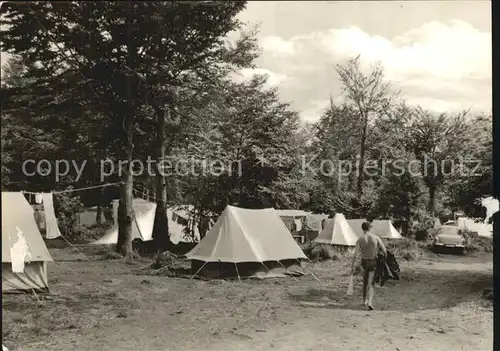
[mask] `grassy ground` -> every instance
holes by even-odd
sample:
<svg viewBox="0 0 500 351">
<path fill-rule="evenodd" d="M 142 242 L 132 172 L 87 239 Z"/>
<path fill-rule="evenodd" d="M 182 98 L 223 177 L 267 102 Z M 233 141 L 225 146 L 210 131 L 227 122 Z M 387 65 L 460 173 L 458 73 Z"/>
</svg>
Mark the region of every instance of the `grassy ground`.
<svg viewBox="0 0 500 351">
<path fill-rule="evenodd" d="M 2 302 L 3 342 L 11 351 L 105 350 L 333 350 L 492 350 L 492 304 L 480 298 L 484 289 L 492 286 L 492 255 L 484 253 L 460 257 L 427 253 L 418 260 L 401 263 L 402 279 L 377 289 L 375 299 L 376 311 L 368 312 L 361 307 L 360 279 L 356 281 L 354 297 L 347 297 L 348 264 L 342 259 L 323 261 L 310 266 L 320 282 L 309 276 L 258 281 L 203 281 L 153 275 L 147 260 L 127 264 L 119 259 L 114 259 L 102 248 L 78 246 L 83 255 L 68 247 L 50 249 L 55 262 L 50 264 L 48 270 L 51 293 L 42 295 L 5 295 Z"/>
</svg>

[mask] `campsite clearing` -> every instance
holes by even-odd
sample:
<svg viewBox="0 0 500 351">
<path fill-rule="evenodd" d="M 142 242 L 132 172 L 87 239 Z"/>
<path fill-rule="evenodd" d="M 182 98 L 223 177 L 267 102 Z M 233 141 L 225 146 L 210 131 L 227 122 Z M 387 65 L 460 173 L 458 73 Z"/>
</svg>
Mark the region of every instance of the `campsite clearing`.
<svg viewBox="0 0 500 351">
<path fill-rule="evenodd" d="M 360 279 L 355 282 L 355 293 L 352 298 L 345 295 L 348 277 L 344 263 L 332 262 L 315 264 L 312 269 L 322 281 L 318 282 L 311 276 L 244 281 L 194 280 L 147 275 L 146 260 L 127 265 L 123 260 L 109 260 L 109 253 L 97 245 L 77 246 L 93 263 L 88 262 L 72 248 L 49 249 L 55 262 L 48 262 L 50 294 L 3 296 L 3 342 L 11 351 L 104 350 L 328 350 L 334 348 L 347 350 L 492 350 L 492 305 L 481 298 L 482 291 L 492 285 L 492 254 L 482 254 L 472 257 L 429 256 L 417 264 L 402 264 L 402 280 L 377 288 L 375 300 L 377 310 L 370 313 L 360 308 Z"/>
</svg>

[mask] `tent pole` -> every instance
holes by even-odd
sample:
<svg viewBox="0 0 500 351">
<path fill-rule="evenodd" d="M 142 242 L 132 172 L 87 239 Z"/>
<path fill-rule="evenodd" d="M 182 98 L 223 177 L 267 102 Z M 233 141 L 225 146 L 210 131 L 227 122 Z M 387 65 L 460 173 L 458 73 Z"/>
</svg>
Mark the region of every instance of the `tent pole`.
<svg viewBox="0 0 500 351">
<path fill-rule="evenodd" d="M 317 281 L 321 282 L 322 281 L 318 278 L 317 277 L 312 271 L 310 268 L 311 267 L 307 267 L 309 272 Z M 302 266 L 300 261 L 297 258 L 297 263 L 298 261 L 301 266 Z M 308 257 L 307 259 L 308 261 L 312 263 L 312 262 Z"/>
<path fill-rule="evenodd" d="M 131 208 L 134 218 L 133 222 L 134 221 L 136 226 L 139 233 L 139 234 L 143 240 L 144 242 L 144 237 L 138 224 L 137 220 L 137 216 L 134 209 L 133 210 L 133 206 L 132 205 L 132 210 Z"/>
<path fill-rule="evenodd" d="M 288 271 L 288 270 L 279 260 L 277 262 L 286 270 L 284 271 Z M 298 279 L 294 276 L 292 274 L 292 276 L 298 283 Z"/>
<path fill-rule="evenodd" d="M 238 279 L 241 283 L 241 279 L 237 265 L 236 261 L 234 264 L 235 264 L 236 271 L 237 273 Z"/>
</svg>

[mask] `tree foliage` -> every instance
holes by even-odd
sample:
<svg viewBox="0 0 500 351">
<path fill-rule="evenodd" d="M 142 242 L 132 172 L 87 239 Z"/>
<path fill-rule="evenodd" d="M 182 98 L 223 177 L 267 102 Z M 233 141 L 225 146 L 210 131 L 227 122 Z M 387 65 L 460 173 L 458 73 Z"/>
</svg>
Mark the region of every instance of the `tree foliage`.
<svg viewBox="0 0 500 351">
<path fill-rule="evenodd" d="M 159 246 L 168 233 L 167 205 L 190 204 L 201 233 L 206 233 L 206 223 L 214 221 L 227 205 L 251 208 L 280 208 L 303 209 L 318 213 L 343 213 L 349 218 L 390 218 L 408 234 L 430 226 L 434 215 L 441 211 L 465 210 L 469 214 L 477 214 L 480 208 L 476 200 L 491 193 L 491 117 L 457 113 L 435 114 L 422 108 L 410 106 L 393 90 L 380 63 L 366 68 L 359 56 L 335 67 L 343 88 L 339 99 L 333 96 L 316 124 L 304 125 L 291 105 L 282 101 L 277 88 L 266 88 L 267 77 L 260 76 L 238 83 L 231 79 L 231 72 L 243 67 L 253 67 L 258 54 L 256 31 L 245 29 L 235 16 L 246 6 L 244 2 L 173 2 L 6 2 L 2 4 L 2 50 L 14 55 L 2 78 L 2 188 L 12 190 L 29 189 L 39 191 L 93 185 L 101 182 L 100 160 L 129 160 L 129 165 L 105 178 L 105 182 L 123 181 L 119 189 L 97 190 L 81 197 L 89 203 L 105 205 L 112 198 L 120 197 L 118 252 L 131 255 L 131 200 L 147 192 L 157 199 L 154 238 Z M 20 166 L 26 159 L 71 160 L 87 164 L 79 180 L 71 173 L 59 180 L 48 177 L 24 175 Z M 136 158 L 145 162 L 149 157 L 157 162 L 167 160 L 172 166 L 165 175 L 154 167 L 155 174 L 133 175 L 130 161 Z M 481 161 L 475 175 L 458 173 L 460 162 L 471 159 Z M 72 224 L 71 209 L 76 206 L 60 206 L 59 217 Z M 235 30 L 240 33 L 239 39 L 230 43 L 226 36 Z M 409 169 L 417 160 L 421 166 L 416 174 Z M 63 201 L 76 204 L 77 200 L 70 198 Z"/>
</svg>

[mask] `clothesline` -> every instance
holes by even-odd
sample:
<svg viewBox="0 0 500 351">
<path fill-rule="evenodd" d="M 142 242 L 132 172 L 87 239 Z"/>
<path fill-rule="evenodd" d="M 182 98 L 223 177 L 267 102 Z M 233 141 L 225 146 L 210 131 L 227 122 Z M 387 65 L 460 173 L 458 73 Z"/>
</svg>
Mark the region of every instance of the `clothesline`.
<svg viewBox="0 0 500 351">
<path fill-rule="evenodd" d="M 60 191 L 55 191 L 49 192 L 53 194 L 58 194 L 72 192 L 80 191 L 85 190 L 93 189 L 110 186 L 115 185 L 123 184 L 123 182 L 119 182 L 115 183 L 110 183 L 94 186 L 86 187 L 82 188 L 72 189 Z M 42 192 L 36 192 L 22 191 L 23 193 L 30 194 L 35 194 L 44 193 Z"/>
</svg>

